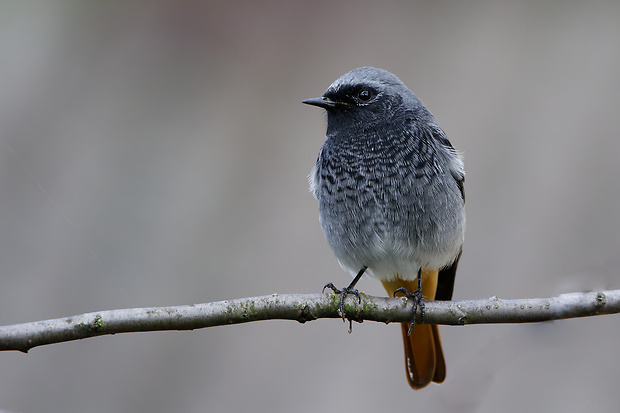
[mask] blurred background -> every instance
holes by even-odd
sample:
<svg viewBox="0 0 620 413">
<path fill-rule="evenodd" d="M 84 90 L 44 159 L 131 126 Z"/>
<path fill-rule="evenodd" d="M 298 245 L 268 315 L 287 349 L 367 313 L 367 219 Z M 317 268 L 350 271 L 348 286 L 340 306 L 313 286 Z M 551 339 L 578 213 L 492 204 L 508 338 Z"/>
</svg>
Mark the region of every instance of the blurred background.
<svg viewBox="0 0 620 413">
<path fill-rule="evenodd" d="M 620 2 L 550 2 L 261 1 L 94 2 L 18 0 L 0 4 L 0 325 L 13 324 L 108 309 L 189 304 L 276 293 L 318 293 L 326 282 L 349 283 L 324 240 L 306 179 L 324 139 L 325 117 L 321 110 L 300 104 L 301 99 L 319 96 L 340 74 L 365 64 L 395 72 L 432 110 L 455 147 L 466 154 L 468 232 L 455 288 L 454 299 L 547 297 L 565 292 L 620 288 L 620 181 L 618 115 L 620 108 Z M 441 328 L 448 369 L 447 382 L 414 393 L 405 380 L 399 327 L 368 322 L 354 325 L 352 335 L 339 319 L 305 323 L 272 321 L 186 332 L 164 332 L 117 335 L 0 354 L 0 409 L 16 412 L 326 412 L 398 410 L 492 412 L 614 410 L 620 403 L 618 387 L 620 317 L 602 317 L 527 325 L 490 325 Z M 366 278 L 358 286 L 369 294 L 384 295 L 380 283 Z"/>
</svg>

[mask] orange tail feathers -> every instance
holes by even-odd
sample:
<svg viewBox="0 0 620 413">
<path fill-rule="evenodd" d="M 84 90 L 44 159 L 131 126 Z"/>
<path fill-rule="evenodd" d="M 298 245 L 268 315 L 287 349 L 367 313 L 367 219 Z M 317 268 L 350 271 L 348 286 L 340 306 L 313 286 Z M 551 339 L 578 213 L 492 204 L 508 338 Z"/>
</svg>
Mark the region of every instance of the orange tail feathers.
<svg viewBox="0 0 620 413">
<path fill-rule="evenodd" d="M 444 381 L 446 374 L 446 368 L 437 325 L 416 324 L 408 336 L 409 324 L 403 323 L 401 327 L 403 337 L 405 357 L 405 364 L 408 381 L 411 387 L 416 390 L 422 389 L 432 382 L 440 383 Z M 438 270 L 431 271 L 422 270 L 422 292 L 425 300 L 434 300 L 437 287 Z M 417 281 L 402 280 L 398 275 L 394 279 L 387 281 L 382 281 L 384 287 L 391 297 L 396 289 L 402 287 L 413 293 L 417 288 Z"/>
</svg>

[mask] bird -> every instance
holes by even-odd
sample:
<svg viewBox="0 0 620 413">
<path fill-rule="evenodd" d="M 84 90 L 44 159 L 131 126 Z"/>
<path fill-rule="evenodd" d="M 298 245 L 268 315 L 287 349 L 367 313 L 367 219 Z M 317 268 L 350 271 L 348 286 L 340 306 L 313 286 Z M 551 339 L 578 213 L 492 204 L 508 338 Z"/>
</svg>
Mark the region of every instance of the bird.
<svg viewBox="0 0 620 413">
<path fill-rule="evenodd" d="M 331 283 L 325 285 L 341 295 L 341 315 L 344 297 L 348 294 L 360 295 L 354 286 L 364 274 L 381 281 L 389 297 L 401 292 L 414 301 L 412 323 L 401 323 L 404 346 L 406 375 L 410 386 L 417 391 L 432 382 L 442 383 L 446 376 L 446 366 L 437 325 L 415 323 L 416 308 L 424 315 L 424 300 L 451 300 L 457 266 L 462 253 L 465 229 L 464 165 L 461 153 L 455 150 L 435 118 L 413 92 L 395 75 L 385 70 L 373 67 L 360 67 L 346 73 L 333 82 L 321 97 L 303 100 L 302 103 L 323 108 L 327 114 L 326 139 L 309 176 L 310 189 L 318 201 L 319 219 L 326 239 L 342 268 L 354 277 L 350 285 L 340 290 Z"/>
</svg>

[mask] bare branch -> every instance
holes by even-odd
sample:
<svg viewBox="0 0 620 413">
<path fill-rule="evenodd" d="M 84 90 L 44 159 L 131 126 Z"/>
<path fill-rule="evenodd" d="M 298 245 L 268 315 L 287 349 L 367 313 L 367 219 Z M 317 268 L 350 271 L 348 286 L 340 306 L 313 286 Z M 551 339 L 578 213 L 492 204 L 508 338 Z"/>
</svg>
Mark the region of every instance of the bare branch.
<svg viewBox="0 0 620 413">
<path fill-rule="evenodd" d="M 339 318 L 339 296 L 332 294 L 284 295 L 274 294 L 269 296 L 255 297 L 184 306 L 124 309 L 95 312 L 75 316 L 0 327 L 0 350 L 17 350 L 25 352 L 34 347 L 49 344 L 82 339 L 96 336 L 122 333 L 169 330 L 190 330 L 208 327 L 275 319 L 295 320 L 302 323 L 321 318 Z M 494 297 L 479 300 L 457 301 L 427 301 L 424 321 L 417 314 L 416 321 L 431 324 L 458 325 L 492 323 L 523 323 L 620 313 L 620 290 L 565 294 L 550 298 L 504 300 Z M 346 298 L 345 311 L 347 318 L 360 322 L 364 320 L 383 322 L 410 322 L 412 307 L 408 299 L 400 298 L 375 297 L 362 294 L 361 304 L 354 295 Z"/>
</svg>

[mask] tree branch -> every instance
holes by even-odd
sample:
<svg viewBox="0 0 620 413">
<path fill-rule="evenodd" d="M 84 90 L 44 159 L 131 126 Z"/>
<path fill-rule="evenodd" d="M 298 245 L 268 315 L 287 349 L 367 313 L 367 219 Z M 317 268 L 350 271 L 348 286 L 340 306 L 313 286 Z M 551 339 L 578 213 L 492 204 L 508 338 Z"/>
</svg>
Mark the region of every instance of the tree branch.
<svg viewBox="0 0 620 413">
<path fill-rule="evenodd" d="M 255 297 L 184 306 L 123 309 L 95 312 L 75 316 L 0 327 L 0 351 L 17 350 L 24 352 L 37 346 L 81 339 L 97 336 L 122 333 L 169 330 L 190 330 L 208 327 L 275 319 L 295 320 L 302 323 L 321 318 L 339 318 L 339 296 L 332 294 L 274 294 L 269 296 Z M 505 300 L 494 297 L 478 300 L 456 301 L 427 301 L 424 321 L 416 314 L 416 323 L 458 325 L 492 323 L 523 323 L 620 313 L 620 289 L 598 292 L 562 294 L 556 297 L 527 299 Z M 366 320 L 388 323 L 395 322 L 410 322 L 412 305 L 409 300 L 402 298 L 374 297 L 362 294 L 361 304 L 354 295 L 346 297 L 345 316 L 351 320 L 360 322 Z"/>
</svg>

